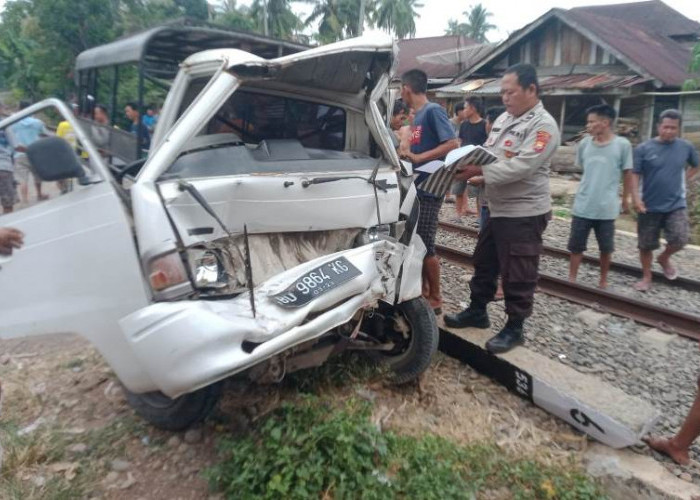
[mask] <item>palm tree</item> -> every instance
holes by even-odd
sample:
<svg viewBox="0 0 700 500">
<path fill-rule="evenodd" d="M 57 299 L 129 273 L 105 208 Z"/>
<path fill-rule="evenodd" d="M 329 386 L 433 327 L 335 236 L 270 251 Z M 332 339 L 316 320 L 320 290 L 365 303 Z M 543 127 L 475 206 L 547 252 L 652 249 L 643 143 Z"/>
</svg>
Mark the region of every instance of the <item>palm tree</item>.
<svg viewBox="0 0 700 500">
<path fill-rule="evenodd" d="M 227 0 L 220 5 L 220 10 L 213 19 L 214 23 L 233 29 L 243 31 L 255 32 L 259 31 L 256 21 L 250 11 L 250 7 L 244 6 L 238 6 L 236 0 Z"/>
<path fill-rule="evenodd" d="M 488 12 L 480 3 L 470 7 L 469 11 L 464 11 L 463 15 L 467 17 L 467 23 L 460 23 L 456 20 L 450 19 L 448 22 L 448 28 L 445 34 L 462 35 L 468 36 L 478 43 L 488 43 L 486 35 L 488 31 L 496 28 L 496 26 L 488 22 L 488 18 L 494 14 Z"/>
<path fill-rule="evenodd" d="M 462 35 L 467 36 L 468 26 L 464 23 L 459 23 L 459 21 L 451 18 L 448 22 L 448 27 L 445 31 L 445 35 Z"/>
<path fill-rule="evenodd" d="M 305 27 L 319 20 L 318 32 L 314 37 L 321 43 L 328 43 L 359 35 L 358 23 L 360 14 L 360 0 L 315 0 L 315 5 L 313 10 L 304 22 Z M 372 5 L 367 5 L 364 14 L 365 20 L 372 19 Z"/>
<path fill-rule="evenodd" d="M 250 7 L 250 14 L 254 19 L 259 32 L 265 33 L 272 37 L 288 39 L 292 37 L 302 27 L 302 23 L 298 16 L 292 11 L 289 0 L 254 0 Z M 265 27 L 265 23 L 267 23 L 267 34 Z"/>
<path fill-rule="evenodd" d="M 390 33 L 393 33 L 397 38 L 402 39 L 407 37 L 411 38 L 415 36 L 416 30 L 415 19 L 420 17 L 416 10 L 423 7 L 423 3 L 418 3 L 418 0 L 376 0 L 373 5 L 374 12 L 371 18 L 371 22 L 378 27 Z"/>
</svg>

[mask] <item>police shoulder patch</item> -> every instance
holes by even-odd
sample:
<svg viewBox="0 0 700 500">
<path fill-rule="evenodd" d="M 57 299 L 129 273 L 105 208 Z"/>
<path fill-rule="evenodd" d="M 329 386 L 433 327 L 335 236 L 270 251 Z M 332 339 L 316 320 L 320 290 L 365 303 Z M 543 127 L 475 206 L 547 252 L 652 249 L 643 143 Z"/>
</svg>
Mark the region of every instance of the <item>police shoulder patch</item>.
<svg viewBox="0 0 700 500">
<path fill-rule="evenodd" d="M 552 137 L 550 133 L 543 130 L 536 131 L 535 143 L 533 148 L 536 153 L 542 153 L 550 141 Z"/>
</svg>

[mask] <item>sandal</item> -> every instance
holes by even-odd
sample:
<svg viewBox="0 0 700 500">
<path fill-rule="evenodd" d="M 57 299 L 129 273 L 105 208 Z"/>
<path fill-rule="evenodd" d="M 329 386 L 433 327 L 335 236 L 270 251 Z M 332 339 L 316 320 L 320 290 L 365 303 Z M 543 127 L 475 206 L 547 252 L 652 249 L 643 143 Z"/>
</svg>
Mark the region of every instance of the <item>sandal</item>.
<svg viewBox="0 0 700 500">
<path fill-rule="evenodd" d="M 641 292 L 646 292 L 650 290 L 651 288 L 651 283 L 649 282 L 640 281 L 635 284 L 634 287 L 635 290 Z"/>
</svg>

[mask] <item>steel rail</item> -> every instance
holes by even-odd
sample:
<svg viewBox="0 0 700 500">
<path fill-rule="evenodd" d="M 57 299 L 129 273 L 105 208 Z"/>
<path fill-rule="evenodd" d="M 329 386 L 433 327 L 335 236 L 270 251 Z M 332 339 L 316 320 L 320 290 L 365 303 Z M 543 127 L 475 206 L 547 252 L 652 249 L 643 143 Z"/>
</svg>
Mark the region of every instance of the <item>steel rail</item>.
<svg viewBox="0 0 700 500">
<path fill-rule="evenodd" d="M 652 270 L 654 279 L 669 285 L 693 292 L 700 292 L 700 280 L 696 280 L 679 276 L 676 280 L 668 280 L 661 271 Z M 438 226 L 442 229 L 474 238 L 478 238 L 478 230 L 474 228 L 468 227 L 458 224 L 448 222 L 440 221 Z M 613 261 L 609 270 L 628 274 L 642 278 L 642 269 L 636 266 L 620 262 Z M 552 257 L 569 259 L 570 255 L 569 251 L 555 247 L 544 245 L 542 254 Z M 583 254 L 583 262 L 600 266 L 599 258 Z"/>
<path fill-rule="evenodd" d="M 539 272 L 538 289 L 544 293 L 577 303 L 600 311 L 622 316 L 667 332 L 674 333 L 700 341 L 700 316 L 662 307 L 657 305 L 578 283 L 572 283 L 562 278 Z M 436 245 L 436 249 L 439 256 L 463 266 L 472 266 L 473 255 L 463 251 L 442 245 Z"/>
</svg>

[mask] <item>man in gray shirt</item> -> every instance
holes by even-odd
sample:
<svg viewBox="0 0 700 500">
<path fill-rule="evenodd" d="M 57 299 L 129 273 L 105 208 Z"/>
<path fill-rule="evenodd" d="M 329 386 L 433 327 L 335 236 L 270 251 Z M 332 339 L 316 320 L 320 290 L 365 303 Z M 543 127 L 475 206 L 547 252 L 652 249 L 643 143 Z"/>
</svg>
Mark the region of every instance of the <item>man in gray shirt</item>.
<svg viewBox="0 0 700 500">
<path fill-rule="evenodd" d="M 670 109 L 661 113 L 657 128 L 658 136 L 639 145 L 634 152 L 634 164 L 632 182 L 632 193 L 638 217 L 638 245 L 643 273 L 643 279 L 634 286 L 639 291 L 647 291 L 651 287 L 652 277 L 651 269 L 653 258 L 653 251 L 659 248 L 659 238 L 662 228 L 667 242 L 666 249 L 656 258 L 667 278 L 672 280 L 677 277 L 677 271 L 670 259 L 673 254 L 679 251 L 688 243 L 690 232 L 686 200 L 686 183 L 697 174 L 699 163 L 698 153 L 691 143 L 678 137 L 680 132 L 681 116 L 679 111 Z M 639 183 L 641 178 L 643 185 L 640 194 Z"/>
<path fill-rule="evenodd" d="M 551 216 L 549 181 L 550 160 L 560 141 L 557 124 L 539 100 L 539 86 L 535 69 L 531 64 L 518 64 L 507 69 L 501 81 L 501 92 L 506 111 L 494 123 L 485 147 L 497 155 L 499 160 L 482 168 L 470 164 L 456 178 L 468 179 L 483 175 L 491 214 L 485 228 L 481 230 L 474 254 L 474 276 L 471 281 L 471 304 L 461 313 L 445 316 L 445 324 L 450 327 L 471 327 L 488 328 L 490 323 L 486 309 L 487 304 L 495 298 L 498 274 L 502 277 L 508 320 L 504 328 L 485 345 L 491 353 L 504 352 L 523 342 L 523 322 L 532 312 L 534 293 L 538 276 L 539 257 L 542 247 L 542 234 Z"/>
</svg>

